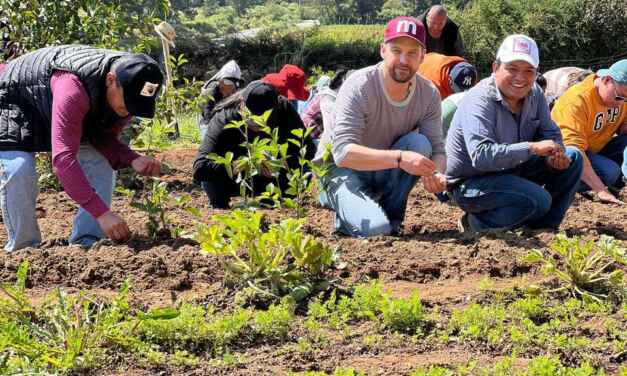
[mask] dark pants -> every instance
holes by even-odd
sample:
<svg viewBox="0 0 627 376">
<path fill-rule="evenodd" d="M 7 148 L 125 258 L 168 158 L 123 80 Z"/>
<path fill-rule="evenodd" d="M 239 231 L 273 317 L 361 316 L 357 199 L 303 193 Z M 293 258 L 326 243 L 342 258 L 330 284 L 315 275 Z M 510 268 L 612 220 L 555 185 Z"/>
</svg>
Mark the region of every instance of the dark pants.
<svg viewBox="0 0 627 376">
<path fill-rule="evenodd" d="M 573 161 L 566 170 L 555 170 L 548 166 L 545 157 L 535 156 L 515 169 L 504 173 L 470 178 L 451 191 L 455 200 L 463 211 L 468 212 L 468 221 L 473 231 L 480 231 L 490 229 L 500 229 L 507 230 L 525 226 L 536 228 L 550 228 L 557 229 L 562 221 L 578 187 L 583 167 L 583 156 L 577 148 L 567 147 L 566 154 Z"/>
<path fill-rule="evenodd" d="M 587 152 L 586 154 L 591 163 L 593 170 L 600 178 L 604 185 L 621 189 L 624 185 L 620 175 L 627 176 L 627 135 L 621 135 L 615 137 L 598 153 Z M 589 190 L 588 185 L 582 182 L 580 187 L 580 191 L 584 191 Z"/>
<path fill-rule="evenodd" d="M 225 174 L 222 176 L 219 175 L 213 176 L 211 180 L 200 182 L 201 186 L 208 196 L 210 206 L 216 209 L 229 209 L 230 198 L 236 196 L 240 196 L 240 184 L 234 181 Z M 277 180 L 273 178 L 268 178 L 261 176 L 256 176 L 253 178 L 254 196 L 258 195 L 265 191 L 268 184 L 273 183 L 277 186 Z M 279 176 L 278 180 L 278 184 L 284 196 L 291 197 L 285 193 L 288 187 L 288 180 L 286 174 L 282 172 Z"/>
</svg>

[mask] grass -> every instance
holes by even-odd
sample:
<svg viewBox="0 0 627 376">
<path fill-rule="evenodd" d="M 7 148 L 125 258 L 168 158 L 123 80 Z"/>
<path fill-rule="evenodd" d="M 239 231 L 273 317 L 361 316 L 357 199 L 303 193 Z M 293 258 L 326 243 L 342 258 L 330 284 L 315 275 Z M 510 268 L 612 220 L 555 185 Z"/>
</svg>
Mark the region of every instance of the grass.
<svg viewBox="0 0 627 376">
<path fill-rule="evenodd" d="M 177 139 L 172 139 L 171 135 L 175 130 L 163 119 L 155 119 L 151 121 L 144 121 L 139 129 L 142 132 L 131 142 L 131 147 L 136 150 L 164 151 L 169 149 L 180 148 L 198 147 L 201 141 L 200 132 L 198 125 L 199 115 L 195 113 L 186 113 L 179 116 L 178 124 L 181 136 Z"/>
<path fill-rule="evenodd" d="M 17 273 L 17 283 L 1 285 L 5 297 L 0 297 L 0 374 L 29 373 L 54 374 L 96 373 L 117 359 L 126 359 L 127 363 L 150 370 L 166 366 L 170 369 L 241 367 L 250 362 L 249 351 L 267 345 L 277 358 L 314 359 L 342 346 L 358 346 L 365 356 L 397 351 L 405 352 L 457 348 L 471 353 L 504 354 L 506 359 L 498 363 L 416 368 L 411 375 L 599 375 L 610 364 L 608 359 L 622 359 L 627 349 L 627 335 L 624 330 L 627 319 L 627 306 L 574 297 L 565 299 L 548 291 L 524 295 L 519 291 L 499 292 L 499 300 L 477 301 L 451 311 L 437 305 L 422 304 L 417 291 L 407 298 L 395 298 L 384 292 L 380 282 L 356 285 L 353 289 L 320 294 L 299 311 L 293 298 L 286 297 L 265 309 L 243 308 L 231 303 L 227 311 L 196 303 L 186 303 L 174 308 L 137 309 L 131 306 L 127 299 L 129 287 L 126 283 L 115 298 L 104 300 L 82 293 L 70 295 L 58 290 L 39 306 L 32 305 L 27 296 L 28 263 L 23 263 Z M 348 368 L 351 364 L 338 364 L 339 368 L 300 374 L 361 374 L 359 370 Z M 525 367 L 513 367 L 518 356 L 523 356 Z M 618 375 L 625 375 L 627 371 L 623 366 Z"/>
</svg>

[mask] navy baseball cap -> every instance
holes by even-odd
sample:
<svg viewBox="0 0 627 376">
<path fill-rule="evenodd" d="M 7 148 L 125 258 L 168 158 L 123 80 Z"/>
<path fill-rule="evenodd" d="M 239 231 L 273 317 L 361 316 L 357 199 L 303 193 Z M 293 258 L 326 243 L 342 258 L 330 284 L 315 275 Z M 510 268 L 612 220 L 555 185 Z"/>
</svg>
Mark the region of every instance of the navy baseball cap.
<svg viewBox="0 0 627 376">
<path fill-rule="evenodd" d="M 466 91 L 475 85 L 477 81 L 478 74 L 476 68 L 469 63 L 465 62 L 460 62 L 451 68 L 449 74 L 452 84 L 452 88 L 455 93 Z"/>
<path fill-rule="evenodd" d="M 156 61 L 145 54 L 129 54 L 119 58 L 115 65 L 115 73 L 119 82 L 123 89 L 124 100 L 126 108 L 130 115 L 147 118 L 154 117 L 156 102 L 163 84 L 164 78 L 162 71 Z"/>
</svg>

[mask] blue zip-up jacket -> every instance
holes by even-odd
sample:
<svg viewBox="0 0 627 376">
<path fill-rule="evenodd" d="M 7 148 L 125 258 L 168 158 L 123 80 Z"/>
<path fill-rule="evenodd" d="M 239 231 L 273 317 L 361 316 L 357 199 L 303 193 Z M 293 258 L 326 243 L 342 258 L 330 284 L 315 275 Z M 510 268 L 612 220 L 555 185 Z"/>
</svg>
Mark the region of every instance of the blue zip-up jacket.
<svg viewBox="0 0 627 376">
<path fill-rule="evenodd" d="M 461 102 L 454 116 L 446 140 L 447 168 L 447 178 L 453 186 L 468 178 L 512 169 L 525 162 L 531 157 L 529 143 L 549 139 L 563 145 L 561 132 L 551 118 L 547 103 L 540 87 L 535 85 L 525 99 L 518 119 L 510 110 L 496 86 L 494 74 L 482 81 L 468 92 Z"/>
</svg>

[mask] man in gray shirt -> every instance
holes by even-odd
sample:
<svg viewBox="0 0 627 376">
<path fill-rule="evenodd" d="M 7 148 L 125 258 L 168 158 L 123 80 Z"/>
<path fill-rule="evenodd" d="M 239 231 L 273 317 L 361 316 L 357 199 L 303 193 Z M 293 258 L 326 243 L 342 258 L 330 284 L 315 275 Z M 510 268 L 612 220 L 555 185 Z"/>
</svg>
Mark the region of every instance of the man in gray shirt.
<svg viewBox="0 0 627 376">
<path fill-rule="evenodd" d="M 447 175 L 450 191 L 456 203 L 466 212 L 459 223 L 461 231 L 477 232 L 490 229 L 512 229 L 522 226 L 557 229 L 572 201 L 581 177 L 583 163 L 581 152 L 576 148 L 564 147 L 560 130 L 551 119 L 547 104 L 540 87 L 535 84 L 539 62 L 538 48 L 534 40 L 524 35 L 509 35 L 499 48 L 491 77 L 485 79 L 468 92 L 455 114 L 446 140 L 447 164 Z"/>
<path fill-rule="evenodd" d="M 442 132 L 440 98 L 434 86 L 416 73 L 425 53 L 425 28 L 419 21 L 410 17 L 397 17 L 389 22 L 384 33 L 384 43 L 379 47 L 383 62 L 355 72 L 343 83 L 337 98 L 333 120 L 324 130 L 316 158 L 320 162 L 326 149 L 330 148 L 331 154 L 328 172 L 320 181 L 321 189 L 321 202 L 336 212 L 335 226 L 337 230 L 348 235 L 363 237 L 398 233 L 404 217 L 408 194 L 421 176 L 425 189 L 432 193 L 440 193 L 446 189 L 445 169 L 446 162 Z"/>
</svg>

